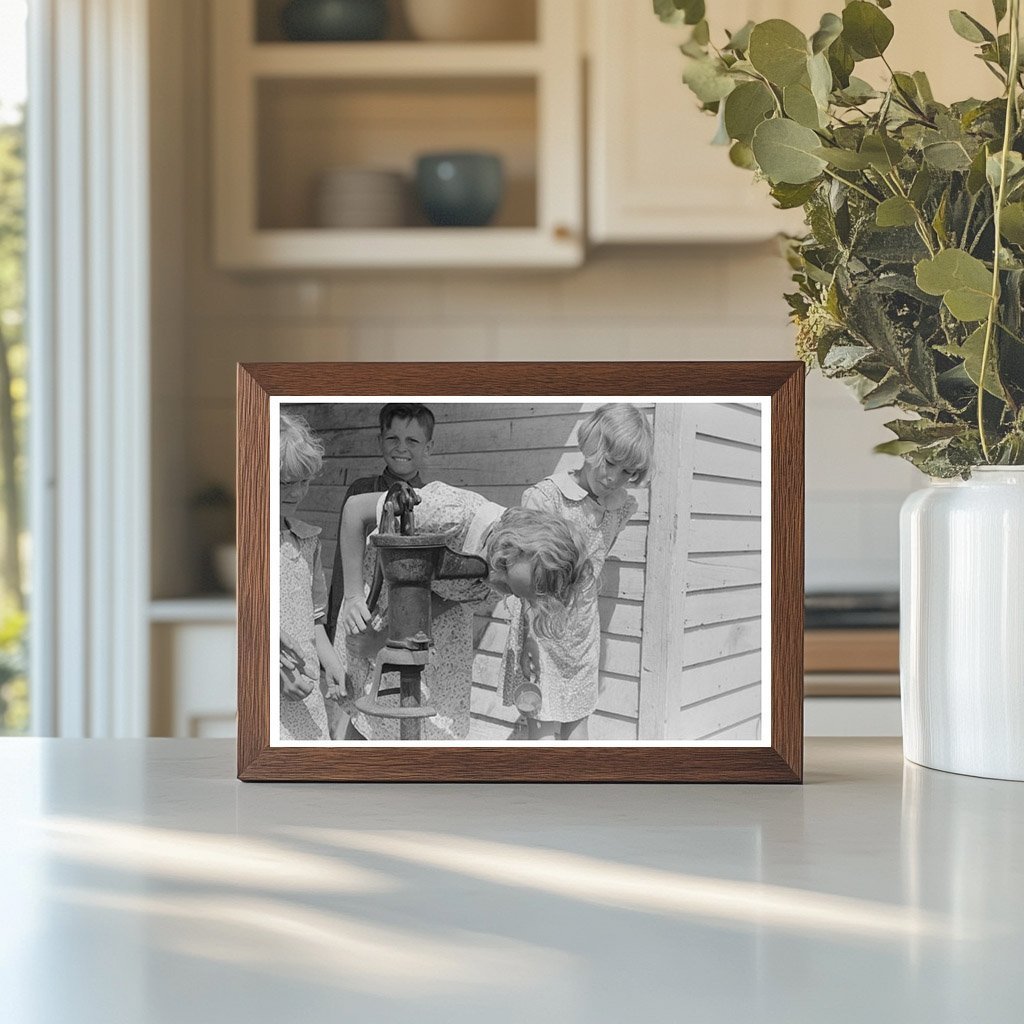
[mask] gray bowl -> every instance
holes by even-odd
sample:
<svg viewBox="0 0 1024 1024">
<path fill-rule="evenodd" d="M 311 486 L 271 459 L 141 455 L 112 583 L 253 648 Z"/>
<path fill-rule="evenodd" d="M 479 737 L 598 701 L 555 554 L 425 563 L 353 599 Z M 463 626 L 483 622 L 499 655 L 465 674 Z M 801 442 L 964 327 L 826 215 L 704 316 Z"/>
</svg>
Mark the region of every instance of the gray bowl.
<svg viewBox="0 0 1024 1024">
<path fill-rule="evenodd" d="M 479 152 L 444 152 L 423 155 L 418 159 L 416 169 L 416 190 L 423 209 L 430 223 L 436 226 L 478 227 L 487 225 L 497 213 L 504 195 L 504 176 L 502 160 L 495 154 Z"/>
</svg>

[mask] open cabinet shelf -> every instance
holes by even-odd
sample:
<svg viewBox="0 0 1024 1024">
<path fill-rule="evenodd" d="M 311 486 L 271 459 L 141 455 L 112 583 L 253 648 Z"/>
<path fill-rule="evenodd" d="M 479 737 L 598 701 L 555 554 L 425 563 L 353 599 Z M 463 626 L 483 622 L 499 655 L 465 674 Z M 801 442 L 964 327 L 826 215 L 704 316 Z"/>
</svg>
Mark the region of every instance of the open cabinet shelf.
<svg viewBox="0 0 1024 1024">
<path fill-rule="evenodd" d="M 212 7 L 214 109 L 212 123 L 214 190 L 213 226 L 215 258 L 220 267 L 240 270 L 393 267 L 572 267 L 583 259 L 581 67 L 577 5 L 558 0 L 536 0 L 537 38 L 526 42 L 432 43 L 401 39 L 362 43 L 303 43 L 268 40 L 257 24 L 267 11 L 253 0 L 220 0 Z M 414 181 L 417 158 L 425 153 L 482 152 L 500 157 L 505 183 L 499 210 L 485 228 L 432 227 L 417 201 Z M 401 211 L 387 227 L 331 227 L 315 199 L 327 175 L 340 169 L 381 171 L 402 177 Z"/>
</svg>

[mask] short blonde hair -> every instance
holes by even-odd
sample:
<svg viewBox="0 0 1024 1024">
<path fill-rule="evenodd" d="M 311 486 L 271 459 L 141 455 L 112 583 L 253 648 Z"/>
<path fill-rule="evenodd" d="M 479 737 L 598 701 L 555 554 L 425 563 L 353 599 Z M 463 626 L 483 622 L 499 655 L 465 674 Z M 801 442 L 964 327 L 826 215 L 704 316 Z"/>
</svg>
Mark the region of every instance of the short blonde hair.
<svg viewBox="0 0 1024 1024">
<path fill-rule="evenodd" d="M 303 418 L 297 415 L 283 412 L 280 415 L 280 479 L 282 483 L 294 483 L 311 479 L 319 473 L 323 465 L 324 449 L 322 441 L 315 435 Z"/>
<path fill-rule="evenodd" d="M 488 562 L 493 567 L 506 572 L 512 563 L 524 560 L 530 562 L 533 590 L 537 598 L 533 601 L 535 630 L 542 636 L 551 636 L 564 622 L 565 617 L 588 587 L 594 585 L 594 573 L 585 538 L 577 527 L 551 511 L 521 508 L 510 508 L 504 513 L 492 531 L 487 548 Z"/>
<path fill-rule="evenodd" d="M 634 405 L 626 403 L 608 403 L 596 409 L 580 427 L 578 433 L 579 446 L 587 460 L 599 456 L 629 471 L 634 482 L 643 483 L 649 478 L 653 470 L 654 437 L 652 428 L 644 412 Z"/>
</svg>

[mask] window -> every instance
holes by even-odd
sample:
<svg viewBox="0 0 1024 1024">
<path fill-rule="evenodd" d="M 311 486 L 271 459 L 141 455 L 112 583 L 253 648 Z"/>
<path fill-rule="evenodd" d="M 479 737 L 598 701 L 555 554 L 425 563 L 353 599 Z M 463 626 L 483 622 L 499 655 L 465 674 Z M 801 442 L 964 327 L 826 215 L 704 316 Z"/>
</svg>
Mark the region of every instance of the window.
<svg viewBox="0 0 1024 1024">
<path fill-rule="evenodd" d="M 25 510 L 25 453 L 28 394 L 26 385 L 27 355 L 25 339 L 25 208 L 26 0 L 0 0 L 0 734 L 25 733 L 29 727 L 27 663 L 27 562 L 29 550 Z"/>
</svg>

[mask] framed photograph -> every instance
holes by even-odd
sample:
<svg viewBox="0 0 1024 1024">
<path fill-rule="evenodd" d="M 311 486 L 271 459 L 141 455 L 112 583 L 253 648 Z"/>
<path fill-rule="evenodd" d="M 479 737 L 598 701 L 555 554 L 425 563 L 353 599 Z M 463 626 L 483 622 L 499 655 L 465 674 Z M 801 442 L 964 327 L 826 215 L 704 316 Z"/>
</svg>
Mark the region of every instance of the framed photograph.
<svg viewBox="0 0 1024 1024">
<path fill-rule="evenodd" d="M 803 623 L 803 365 L 798 362 L 646 362 L 638 363 L 324 363 L 246 364 L 238 366 L 238 775 L 244 781 L 608 781 L 800 782 L 802 777 Z"/>
</svg>

